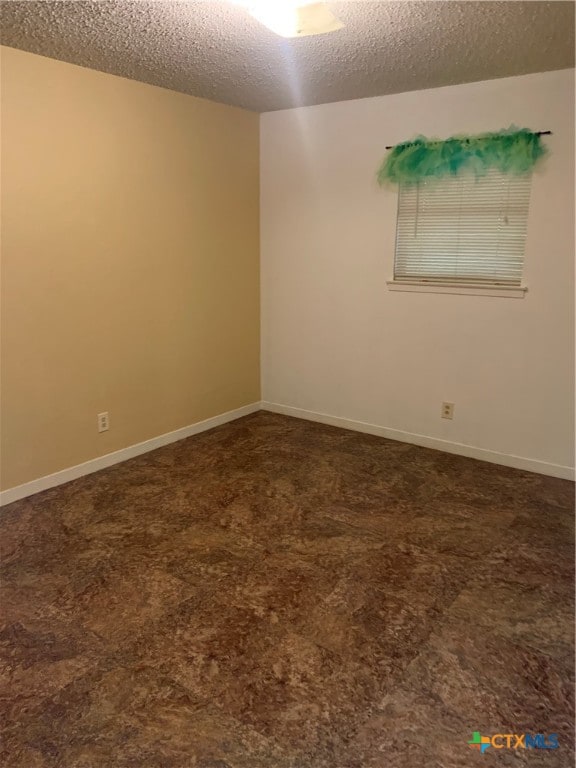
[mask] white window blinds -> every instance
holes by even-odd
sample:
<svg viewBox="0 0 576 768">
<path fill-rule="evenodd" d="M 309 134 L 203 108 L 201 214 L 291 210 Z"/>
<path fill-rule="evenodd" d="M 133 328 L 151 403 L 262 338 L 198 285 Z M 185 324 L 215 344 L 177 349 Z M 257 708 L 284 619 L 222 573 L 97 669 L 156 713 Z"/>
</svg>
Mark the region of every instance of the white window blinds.
<svg viewBox="0 0 576 768">
<path fill-rule="evenodd" d="M 519 286 L 521 282 L 531 181 L 531 174 L 511 175 L 492 169 L 480 178 L 470 173 L 422 181 L 411 185 L 400 185 L 399 192 L 394 281 L 458 284 Z"/>
</svg>

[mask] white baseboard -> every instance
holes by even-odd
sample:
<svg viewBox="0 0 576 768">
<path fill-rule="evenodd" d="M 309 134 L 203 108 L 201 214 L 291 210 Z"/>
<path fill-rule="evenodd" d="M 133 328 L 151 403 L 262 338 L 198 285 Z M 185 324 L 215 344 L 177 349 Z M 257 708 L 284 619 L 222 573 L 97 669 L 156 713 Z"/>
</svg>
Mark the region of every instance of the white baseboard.
<svg viewBox="0 0 576 768">
<path fill-rule="evenodd" d="M 0 492 L 0 506 L 2 506 L 111 466 L 172 443 L 200 433 L 250 414 L 260 410 L 260 403 L 256 402 L 185 427 L 96 458 L 80 464 Z"/>
<path fill-rule="evenodd" d="M 262 409 L 271 412 L 295 417 L 399 441 L 492 463 L 569 480 L 574 480 L 576 476 L 574 468 L 568 466 L 553 464 L 538 460 L 507 454 L 432 437 L 389 428 L 321 413 L 314 412 L 290 406 L 263 401 L 261 405 Z"/>
<path fill-rule="evenodd" d="M 498 452 L 362 422 L 270 402 L 256 402 L 114 452 L 0 492 L 0 506 L 2 506 L 130 459 L 169 444 L 189 437 L 258 411 L 263 410 L 378 436 L 480 460 L 573 481 L 576 476 L 574 468 Z"/>
</svg>

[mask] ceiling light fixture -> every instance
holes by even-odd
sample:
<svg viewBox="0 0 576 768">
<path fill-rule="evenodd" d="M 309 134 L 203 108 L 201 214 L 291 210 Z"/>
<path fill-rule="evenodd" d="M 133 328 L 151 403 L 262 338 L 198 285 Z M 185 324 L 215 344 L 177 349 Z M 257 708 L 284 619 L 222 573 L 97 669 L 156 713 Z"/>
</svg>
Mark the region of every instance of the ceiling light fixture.
<svg viewBox="0 0 576 768">
<path fill-rule="evenodd" d="M 278 35 L 286 38 L 323 34 L 336 31 L 344 26 L 329 9 L 326 3 L 307 0 L 235 0 L 236 4 L 245 8 L 252 17 Z"/>
</svg>

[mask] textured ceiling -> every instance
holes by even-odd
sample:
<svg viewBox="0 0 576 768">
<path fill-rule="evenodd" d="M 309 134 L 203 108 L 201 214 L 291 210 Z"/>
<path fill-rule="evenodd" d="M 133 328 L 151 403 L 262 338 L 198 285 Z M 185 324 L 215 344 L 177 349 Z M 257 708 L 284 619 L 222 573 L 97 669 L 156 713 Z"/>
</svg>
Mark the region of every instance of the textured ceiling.
<svg viewBox="0 0 576 768">
<path fill-rule="evenodd" d="M 1 5 L 2 42 L 6 45 L 213 100 L 261 111 L 364 97 L 569 67 L 574 64 L 574 2 L 493 2 L 469 0 L 462 2 L 373 2 L 361 0 L 329 3 L 332 10 L 346 25 L 344 29 L 328 35 L 285 40 L 268 31 L 239 8 L 222 0 L 182 2 L 116 0 L 52 2 L 48 0 L 3 1 Z"/>
</svg>

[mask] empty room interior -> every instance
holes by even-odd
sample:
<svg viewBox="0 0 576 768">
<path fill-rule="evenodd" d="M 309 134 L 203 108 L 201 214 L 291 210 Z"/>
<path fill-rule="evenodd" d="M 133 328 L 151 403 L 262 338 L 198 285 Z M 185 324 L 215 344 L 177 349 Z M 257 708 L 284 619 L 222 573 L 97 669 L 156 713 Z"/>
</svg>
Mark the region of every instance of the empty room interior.
<svg viewBox="0 0 576 768">
<path fill-rule="evenodd" d="M 481 1 L 311 2 L 307 0 L 4 0 L 0 3 L 1 69 L 0 765 L 10 768 L 472 768 L 483 765 L 569 768 L 574 765 L 574 213 L 575 157 L 574 2 Z"/>
</svg>

